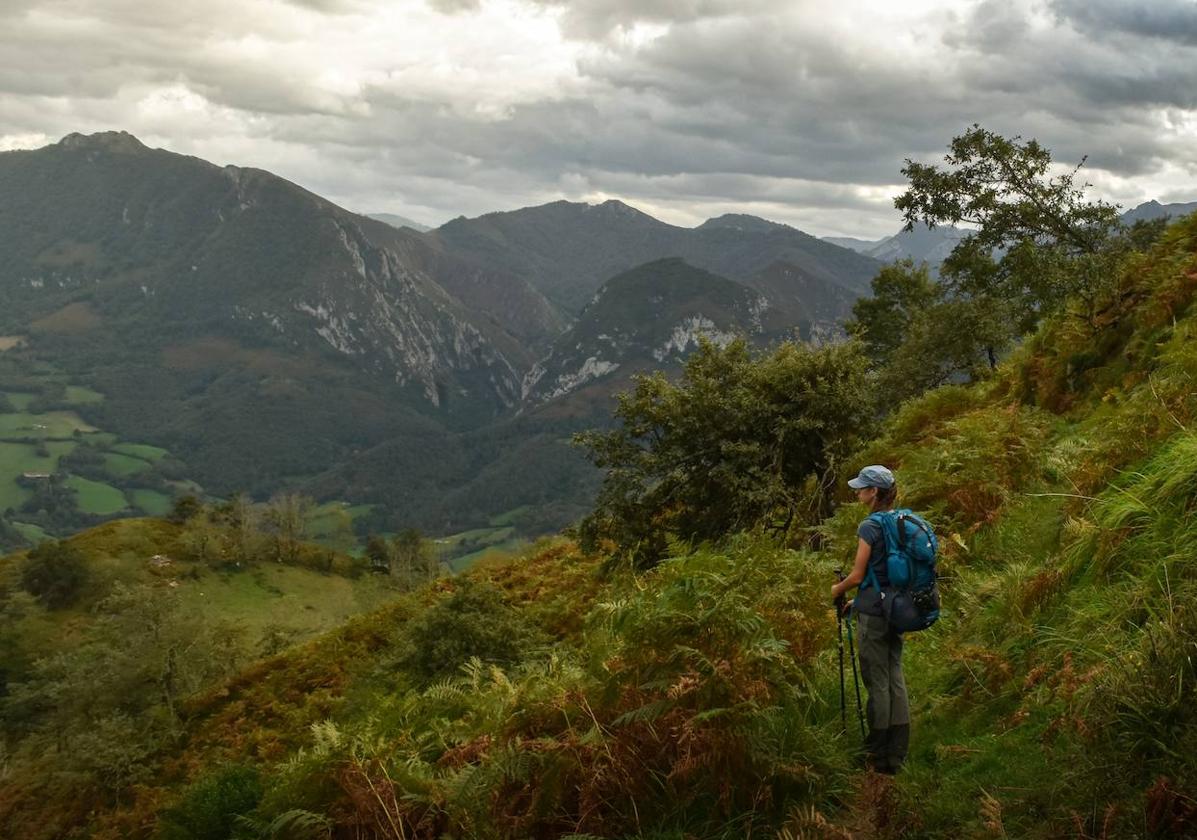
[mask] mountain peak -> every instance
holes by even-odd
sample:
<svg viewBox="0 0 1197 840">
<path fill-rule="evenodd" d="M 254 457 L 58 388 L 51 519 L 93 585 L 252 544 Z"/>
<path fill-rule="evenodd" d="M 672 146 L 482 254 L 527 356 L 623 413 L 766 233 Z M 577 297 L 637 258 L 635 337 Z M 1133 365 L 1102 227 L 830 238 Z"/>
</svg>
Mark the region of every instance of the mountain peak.
<svg viewBox="0 0 1197 840">
<path fill-rule="evenodd" d="M 778 229 L 788 229 L 789 226 L 746 214 L 729 213 L 709 219 L 698 226 L 698 230 L 708 230 L 720 228 L 731 229 L 744 232 L 766 232 Z"/>
<path fill-rule="evenodd" d="M 58 144 L 64 148 L 75 149 L 100 150 L 123 153 L 134 153 L 147 150 L 146 146 L 139 141 L 135 136 L 125 131 L 106 131 L 91 134 L 71 133 L 64 137 Z"/>
<path fill-rule="evenodd" d="M 592 205 L 588 204 L 584 205 L 588 211 L 598 211 L 610 216 L 641 217 L 657 220 L 640 210 L 624 202 L 617 199 L 610 199 L 601 203 Z"/>
</svg>

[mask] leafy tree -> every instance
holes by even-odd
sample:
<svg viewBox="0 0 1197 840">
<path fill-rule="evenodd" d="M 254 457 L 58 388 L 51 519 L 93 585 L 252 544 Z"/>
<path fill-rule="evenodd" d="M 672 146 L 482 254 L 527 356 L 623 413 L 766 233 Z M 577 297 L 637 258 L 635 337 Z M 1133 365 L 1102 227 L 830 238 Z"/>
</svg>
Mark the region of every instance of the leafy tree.
<svg viewBox="0 0 1197 840">
<path fill-rule="evenodd" d="M 215 521 L 224 528 L 224 544 L 221 555 L 228 561 L 236 563 L 246 563 L 258 557 L 263 550 L 263 534 L 261 528 L 261 512 L 245 493 L 236 493 L 215 511 Z"/>
<path fill-rule="evenodd" d="M 912 323 L 921 313 L 942 300 L 942 290 L 931 277 L 926 263 L 916 266 L 913 260 L 908 259 L 884 266 L 871 283 L 872 296 L 859 299 L 853 306 L 853 319 L 847 326 L 849 333 L 860 340 L 865 352 L 877 364 L 885 364 L 901 344 Z"/>
<path fill-rule="evenodd" d="M 7 552 L 21 547 L 27 544 L 25 537 L 11 524 L 6 515 L 0 515 L 0 552 Z"/>
<path fill-rule="evenodd" d="M 579 526 L 580 538 L 589 549 L 609 540 L 621 556 L 643 566 L 655 564 L 664 554 L 670 534 L 689 540 L 712 539 L 763 523 L 785 532 L 801 512 L 805 520 L 816 521 L 831 508 L 831 490 L 841 461 L 861 444 L 873 422 L 873 400 L 864 353 L 856 342 L 816 348 L 787 342 L 757 357 L 740 338 L 721 348 L 705 340 L 687 362 L 680 381 L 673 383 L 659 373 L 638 377 L 631 392 L 619 395 L 615 430 L 586 432 L 576 437 L 596 465 L 607 470 L 595 507 Z"/>
<path fill-rule="evenodd" d="M 390 571 L 392 561 L 390 548 L 386 540 L 378 534 L 369 534 L 365 549 L 365 555 L 369 562 L 372 570 L 381 570 Z"/>
<path fill-rule="evenodd" d="M 186 523 L 203 510 L 203 504 L 195 494 L 186 494 L 175 498 L 168 519 L 178 524 Z"/>
<path fill-rule="evenodd" d="M 1017 304 L 1016 331 L 1027 332 L 1042 315 L 1075 294 L 1087 303 L 1092 316 L 1097 298 L 1111 273 L 1118 249 L 1112 247 L 1120 225 L 1116 207 L 1105 202 L 1088 200 L 1075 180 L 1084 161 L 1066 173 L 1053 175 L 1051 153 L 1034 139 L 1006 138 L 975 125 L 951 141 L 944 167 L 907 160 L 902 172 L 910 182 L 907 190 L 894 201 L 906 220 L 906 231 L 917 225 L 966 224 L 976 228 L 953 249 L 940 271 L 956 290 L 973 297 L 992 298 Z"/>
<path fill-rule="evenodd" d="M 996 365 L 997 354 L 1009 340 L 1009 322 L 1004 316 L 1006 308 L 995 302 L 952 295 L 917 313 L 905 328 L 901 342 L 891 353 L 878 375 L 878 393 L 883 410 L 891 409 L 901 402 L 931 389 L 965 377 L 974 381 L 987 375 Z"/>
<path fill-rule="evenodd" d="M 292 493 L 284 493 L 273 497 L 265 509 L 264 518 L 273 533 L 276 559 L 280 562 L 294 563 L 298 557 L 300 546 L 306 535 L 308 519 L 315 502 L 310 497 Z"/>
<path fill-rule="evenodd" d="M 186 520 L 179 538 L 185 554 L 188 558 L 197 562 L 213 565 L 222 565 L 228 561 L 224 555 L 225 545 L 225 532 L 214 520 L 209 511 L 203 510 L 199 514 L 193 515 Z"/>
<path fill-rule="evenodd" d="M 88 570 L 82 553 L 69 543 L 51 540 L 43 542 L 29 552 L 21 567 L 20 576 L 22 588 L 39 599 L 46 606 L 53 609 L 66 607 L 75 602 L 82 593 L 88 579 Z"/>
<path fill-rule="evenodd" d="M 413 587 L 436 578 L 440 572 L 440 563 L 433 545 L 421 535 L 417 529 L 407 527 L 392 538 L 389 554 L 391 574 L 409 587 Z"/>
</svg>

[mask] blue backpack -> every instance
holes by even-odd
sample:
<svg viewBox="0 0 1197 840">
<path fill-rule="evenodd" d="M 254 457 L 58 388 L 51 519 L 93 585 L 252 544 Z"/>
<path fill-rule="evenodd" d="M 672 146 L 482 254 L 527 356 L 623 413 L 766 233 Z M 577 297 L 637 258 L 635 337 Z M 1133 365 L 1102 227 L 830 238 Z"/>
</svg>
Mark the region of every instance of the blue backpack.
<svg viewBox="0 0 1197 840">
<path fill-rule="evenodd" d="M 882 530 L 887 551 L 886 567 L 890 586 L 883 591 L 882 605 L 890 626 L 900 632 L 912 632 L 925 629 L 939 619 L 940 602 L 937 586 L 936 561 L 938 542 L 931 526 L 922 518 L 908 509 L 872 513 L 869 519 L 878 523 Z M 864 583 L 875 588 L 880 588 L 871 564 Z"/>
</svg>

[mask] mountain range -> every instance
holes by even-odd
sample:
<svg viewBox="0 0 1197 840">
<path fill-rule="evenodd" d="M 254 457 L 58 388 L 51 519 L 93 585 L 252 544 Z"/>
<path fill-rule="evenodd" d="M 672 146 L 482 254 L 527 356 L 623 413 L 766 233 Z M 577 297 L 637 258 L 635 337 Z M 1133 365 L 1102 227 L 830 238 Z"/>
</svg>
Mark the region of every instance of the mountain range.
<svg viewBox="0 0 1197 840">
<path fill-rule="evenodd" d="M 909 231 L 903 230 L 894 235 L 877 240 L 867 240 L 850 237 L 825 237 L 824 241 L 840 246 L 885 263 L 906 259 L 911 259 L 918 263 L 926 262 L 936 272 L 943 261 L 951 252 L 957 243 L 967 234 L 966 230 L 949 226 L 930 228 L 919 226 Z M 1122 222 L 1129 225 L 1139 221 L 1148 221 L 1165 218 L 1178 218 L 1197 211 L 1197 202 L 1164 204 L 1151 200 L 1121 214 Z"/>
<path fill-rule="evenodd" d="M 373 213 L 371 214 L 364 214 L 370 218 L 383 222 L 397 228 L 410 228 L 419 232 L 426 232 L 432 229 L 431 226 L 423 224 L 401 215 L 390 213 Z"/>
<path fill-rule="evenodd" d="M 668 224 L 619 201 L 590 204 L 563 201 L 447 223 L 424 232 L 402 217 L 357 215 L 266 171 L 212 163 L 146 146 L 126 132 L 73 135 L 40 150 L 0 152 L 0 334 L 20 348 L 5 353 L 9 366 L 23 359 L 29 378 L 44 364 L 103 396 L 79 411 L 93 426 L 168 449 L 208 492 L 222 496 L 242 489 L 260 497 L 286 488 L 378 506 L 373 526 L 392 528 L 412 523 L 431 530 L 468 527 L 514 509 L 552 509 L 555 527 L 585 508 L 598 476 L 569 444 L 571 432 L 608 422 L 612 396 L 638 372 L 675 369 L 703 336 L 717 342 L 742 334 L 761 344 L 796 335 L 816 342 L 836 335 L 882 262 L 905 256 L 936 263 L 963 234 L 951 228 L 902 233 L 877 242 L 824 241 L 788 226 L 746 215 L 721 215 L 691 229 Z M 1141 217 L 1183 212 L 1187 206 L 1149 204 L 1130 212 Z"/>
<path fill-rule="evenodd" d="M 809 338 L 835 332 L 880 263 L 789 227 L 748 216 L 723 216 L 693 228 L 673 227 L 616 200 L 596 205 L 562 202 L 451 222 L 428 233 L 355 214 L 272 174 L 148 148 L 126 132 L 85 135 L 74 134 L 44 149 L 0 153 L 0 334 L 24 336 L 28 358 L 52 364 L 105 396 L 86 413 L 96 425 L 168 448 L 211 493 L 226 494 L 242 488 L 260 496 L 287 487 L 390 507 L 395 520 L 435 528 L 553 499 L 522 494 L 520 476 L 532 470 L 541 497 L 556 475 L 560 498 L 578 498 L 594 483 L 581 457 L 566 444 L 571 430 L 606 419 L 610 392 L 630 371 L 677 365 L 702 332 L 717 338 L 741 332 L 763 342 L 796 333 Z M 604 399 L 574 393 L 613 372 Z"/>
</svg>

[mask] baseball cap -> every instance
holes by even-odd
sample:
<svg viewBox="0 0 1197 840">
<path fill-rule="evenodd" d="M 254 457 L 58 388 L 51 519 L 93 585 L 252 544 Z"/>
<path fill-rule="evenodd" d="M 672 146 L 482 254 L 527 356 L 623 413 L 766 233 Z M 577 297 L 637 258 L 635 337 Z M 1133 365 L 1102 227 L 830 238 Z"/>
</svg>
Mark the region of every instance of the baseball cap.
<svg viewBox="0 0 1197 840">
<path fill-rule="evenodd" d="M 887 467 L 880 465 L 872 465 L 862 468 L 857 477 L 848 481 L 848 486 L 856 491 L 868 487 L 874 487 L 884 489 L 888 489 L 895 486 L 896 481 L 894 475 Z"/>
</svg>

